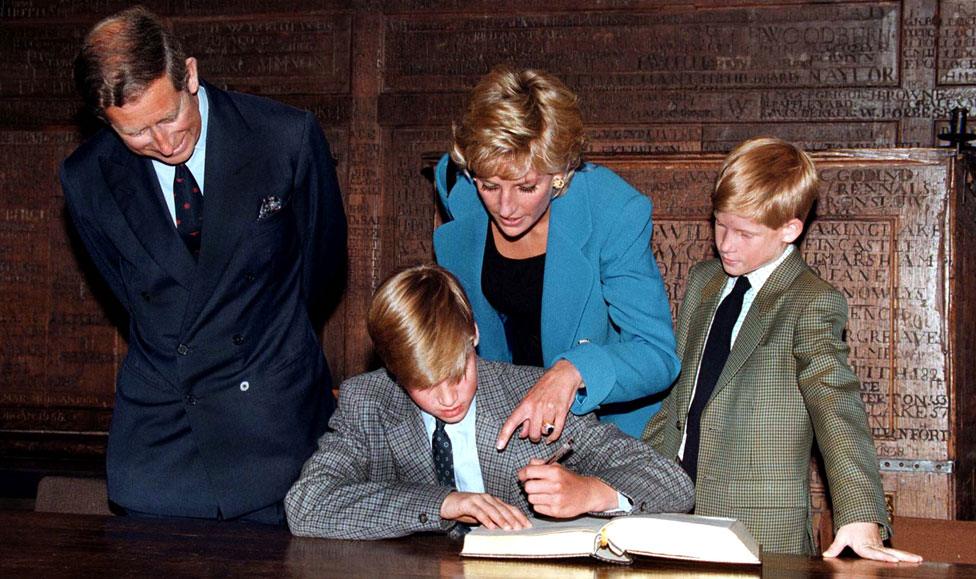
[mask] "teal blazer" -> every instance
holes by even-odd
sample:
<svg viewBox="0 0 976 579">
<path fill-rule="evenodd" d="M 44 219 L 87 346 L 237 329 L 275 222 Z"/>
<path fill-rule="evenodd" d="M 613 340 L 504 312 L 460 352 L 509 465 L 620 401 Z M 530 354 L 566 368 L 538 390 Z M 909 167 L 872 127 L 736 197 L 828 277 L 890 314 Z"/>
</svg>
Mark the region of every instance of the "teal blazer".
<svg viewBox="0 0 976 579">
<path fill-rule="evenodd" d="M 660 405 L 661 395 L 677 377 L 679 369 L 668 299 L 650 245 L 652 232 L 651 201 L 607 168 L 588 164 L 574 174 L 567 191 L 552 201 L 544 276 L 541 321 L 542 352 L 547 368 L 562 358 L 571 362 L 580 372 L 585 383 L 570 410 L 577 415 L 596 411 L 600 418 L 616 424 L 624 432 L 637 438 Z M 501 318 L 481 290 L 482 266 L 489 218 L 471 178 L 457 171 L 455 183 L 448 187 L 453 168 L 446 154 L 436 167 L 435 182 L 448 221 L 434 232 L 434 249 L 438 263 L 458 277 L 470 299 L 480 334 L 479 355 L 489 360 L 512 361 Z"/>
</svg>

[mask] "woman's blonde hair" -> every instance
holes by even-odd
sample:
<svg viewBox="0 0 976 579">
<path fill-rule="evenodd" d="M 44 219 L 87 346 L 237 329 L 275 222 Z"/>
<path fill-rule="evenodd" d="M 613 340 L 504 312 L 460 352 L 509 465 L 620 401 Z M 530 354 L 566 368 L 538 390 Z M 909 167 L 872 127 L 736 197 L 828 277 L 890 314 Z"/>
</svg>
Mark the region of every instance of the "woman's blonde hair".
<svg viewBox="0 0 976 579">
<path fill-rule="evenodd" d="M 467 358 L 475 346 L 476 329 L 471 306 L 460 284 L 452 274 L 436 265 L 419 265 L 404 270 L 391 276 L 379 286 L 373 298 L 368 311 L 367 328 L 377 353 L 387 369 L 404 389 L 425 389 L 445 380 L 456 382 L 464 377 Z"/>
<path fill-rule="evenodd" d="M 471 93 L 466 111 L 460 126 L 454 125 L 454 140 L 451 155 L 455 163 L 470 175 L 497 176 L 507 179 L 518 179 L 532 168 L 541 173 L 568 173 L 580 167 L 585 140 L 577 95 L 556 78 L 542 71 L 530 69 L 519 71 L 500 65 L 484 76 Z"/>
<path fill-rule="evenodd" d="M 757 137 L 745 141 L 739 145 L 727 156 L 719 174 L 712 197 L 714 212 L 726 212 L 744 216 L 773 229 L 777 229 L 795 217 L 804 222 L 817 196 L 819 181 L 812 159 L 798 147 L 779 139 L 770 137 Z"/>
</svg>

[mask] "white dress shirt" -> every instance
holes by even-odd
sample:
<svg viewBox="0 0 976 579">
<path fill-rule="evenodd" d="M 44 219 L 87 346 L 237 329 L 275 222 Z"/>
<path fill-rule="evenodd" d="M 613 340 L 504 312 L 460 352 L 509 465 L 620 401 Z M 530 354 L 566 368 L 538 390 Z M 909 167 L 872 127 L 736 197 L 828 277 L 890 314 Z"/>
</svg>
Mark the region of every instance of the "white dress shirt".
<svg viewBox="0 0 976 579">
<path fill-rule="evenodd" d="M 208 130 L 209 112 L 209 105 L 205 88 L 201 85 L 198 90 L 199 110 L 201 118 L 201 127 L 200 134 L 191 156 L 185 164 L 193 176 L 203 196 L 205 189 L 205 176 L 206 142 Z M 175 174 L 175 167 L 152 158 L 152 162 L 169 212 L 174 224 L 176 223 L 175 203 L 173 189 L 173 182 Z"/>
</svg>

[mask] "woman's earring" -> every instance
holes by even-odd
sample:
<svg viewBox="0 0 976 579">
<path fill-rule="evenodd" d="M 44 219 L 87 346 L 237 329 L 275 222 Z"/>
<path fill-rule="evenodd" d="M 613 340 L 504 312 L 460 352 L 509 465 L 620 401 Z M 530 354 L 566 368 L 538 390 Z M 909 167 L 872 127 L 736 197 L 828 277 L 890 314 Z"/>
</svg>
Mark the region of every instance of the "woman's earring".
<svg viewBox="0 0 976 579">
<path fill-rule="evenodd" d="M 551 184 L 554 189 L 560 190 L 564 188 L 566 183 L 562 176 L 554 176 Z"/>
</svg>

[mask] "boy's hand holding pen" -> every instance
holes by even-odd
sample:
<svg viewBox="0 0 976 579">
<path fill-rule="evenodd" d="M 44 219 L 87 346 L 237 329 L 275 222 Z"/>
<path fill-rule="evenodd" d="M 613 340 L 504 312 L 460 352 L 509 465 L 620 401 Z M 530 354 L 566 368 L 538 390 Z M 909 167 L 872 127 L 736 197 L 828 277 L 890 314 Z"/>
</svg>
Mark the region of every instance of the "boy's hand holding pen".
<svg viewBox="0 0 976 579">
<path fill-rule="evenodd" d="M 564 458 L 572 451 L 574 442 L 570 437 L 546 460 L 538 458 L 531 460 L 529 464 L 518 471 L 518 477 L 535 512 L 543 515 L 560 518 L 574 517 L 589 512 L 600 512 L 615 509 L 618 504 L 618 498 L 615 490 L 599 479 L 578 474 L 558 462 Z"/>
</svg>

